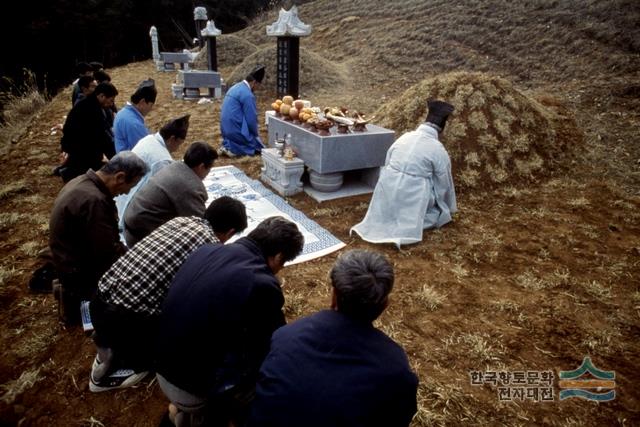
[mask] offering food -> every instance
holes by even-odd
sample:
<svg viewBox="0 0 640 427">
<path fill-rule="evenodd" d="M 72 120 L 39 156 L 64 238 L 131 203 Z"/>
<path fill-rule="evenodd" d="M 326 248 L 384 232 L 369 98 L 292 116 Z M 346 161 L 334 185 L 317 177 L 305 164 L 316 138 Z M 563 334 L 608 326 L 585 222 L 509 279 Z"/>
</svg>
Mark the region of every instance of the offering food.
<svg viewBox="0 0 640 427">
<path fill-rule="evenodd" d="M 330 134 L 329 129 L 335 124 L 330 120 L 324 119 L 320 119 L 322 120 L 318 120 L 315 124 L 315 127 L 318 131 L 320 135 L 324 136 L 328 136 Z"/>
<path fill-rule="evenodd" d="M 293 105 L 294 98 L 292 96 L 288 95 L 287 95 L 283 97 L 282 100 L 284 104 Z"/>
<path fill-rule="evenodd" d="M 280 106 L 282 105 L 283 101 L 279 99 L 276 99 L 271 105 L 272 109 L 276 111 L 276 113 L 279 113 L 280 111 Z"/>
<path fill-rule="evenodd" d="M 286 119 L 289 118 L 290 108 L 291 110 L 291 105 L 284 103 L 284 101 L 283 100 L 283 104 L 280 105 L 279 110 L 280 114 Z"/>
</svg>

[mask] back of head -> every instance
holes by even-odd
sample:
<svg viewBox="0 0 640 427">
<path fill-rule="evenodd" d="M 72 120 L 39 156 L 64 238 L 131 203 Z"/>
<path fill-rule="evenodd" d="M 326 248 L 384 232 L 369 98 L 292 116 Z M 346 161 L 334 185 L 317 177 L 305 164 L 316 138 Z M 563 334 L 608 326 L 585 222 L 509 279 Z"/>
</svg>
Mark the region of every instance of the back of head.
<svg viewBox="0 0 640 427">
<path fill-rule="evenodd" d="M 118 92 L 114 85 L 109 82 L 100 82 L 96 87 L 94 91 L 94 95 L 97 96 L 101 94 L 105 95 L 108 98 L 112 98 L 117 96 Z"/>
<path fill-rule="evenodd" d="M 388 296 L 392 289 L 394 281 L 393 267 L 384 256 L 376 252 L 360 250 L 351 250 L 340 256 L 336 261 L 330 274 L 331 280 L 337 299 L 337 310 L 352 318 L 362 321 L 373 322 L 386 308 Z"/>
<path fill-rule="evenodd" d="M 93 69 L 89 63 L 85 62 L 80 62 L 75 65 L 77 75 L 80 76 L 88 74 L 93 72 Z"/>
<path fill-rule="evenodd" d="M 141 100 L 145 100 L 148 103 L 155 103 L 157 96 L 157 89 L 155 85 L 155 81 L 152 79 L 149 79 L 142 81 L 136 90 L 131 96 L 130 100 L 132 104 L 138 104 Z"/>
<path fill-rule="evenodd" d="M 144 176 L 148 171 L 148 167 L 144 161 L 134 153 L 130 151 L 121 151 L 111 158 L 100 170 L 102 172 L 108 175 L 112 175 L 118 172 L 125 172 L 125 181 L 129 183 L 140 177 Z"/>
<path fill-rule="evenodd" d="M 166 140 L 172 136 L 182 139 L 186 139 L 188 129 L 189 125 L 189 121 L 190 115 L 188 114 L 181 117 L 174 119 L 170 121 L 161 128 L 159 132 L 162 137 Z"/>
<path fill-rule="evenodd" d="M 425 121 L 434 125 L 438 128 L 441 132 L 444 128 L 449 115 L 454 111 L 454 106 L 446 102 L 437 100 L 428 100 L 428 113 L 427 117 Z"/>
<path fill-rule="evenodd" d="M 212 229 L 217 233 L 225 233 L 232 229 L 237 232 L 241 232 L 247 228 L 247 218 L 245 205 L 238 200 L 227 196 L 222 196 L 211 203 L 207 208 L 203 217 L 211 224 Z"/>
<path fill-rule="evenodd" d="M 255 229 L 251 231 L 247 237 L 256 243 L 265 257 L 274 256 L 282 252 L 284 262 L 291 261 L 302 252 L 304 241 L 304 237 L 298 229 L 296 224 L 280 216 L 276 216 L 265 219 Z"/>
<path fill-rule="evenodd" d="M 84 89 L 90 88 L 93 82 L 94 82 L 94 78 L 92 76 L 82 75 L 78 80 L 78 84 L 80 88 L 86 88 Z"/>
<path fill-rule="evenodd" d="M 93 72 L 99 71 L 104 69 L 104 67 L 102 63 L 101 62 L 93 61 L 89 63 L 89 64 Z"/>
<path fill-rule="evenodd" d="M 255 81 L 261 84 L 263 80 L 265 75 L 265 67 L 262 65 L 258 65 L 246 76 L 245 81 L 250 82 Z"/>
<path fill-rule="evenodd" d="M 218 157 L 217 151 L 207 144 L 203 142 L 194 142 L 187 149 L 183 158 L 184 163 L 191 168 L 193 168 L 201 164 L 208 168 L 212 166 L 214 162 Z"/>
<path fill-rule="evenodd" d="M 111 78 L 109 74 L 103 70 L 93 71 L 93 77 L 98 83 L 105 82 L 111 82 Z"/>
</svg>

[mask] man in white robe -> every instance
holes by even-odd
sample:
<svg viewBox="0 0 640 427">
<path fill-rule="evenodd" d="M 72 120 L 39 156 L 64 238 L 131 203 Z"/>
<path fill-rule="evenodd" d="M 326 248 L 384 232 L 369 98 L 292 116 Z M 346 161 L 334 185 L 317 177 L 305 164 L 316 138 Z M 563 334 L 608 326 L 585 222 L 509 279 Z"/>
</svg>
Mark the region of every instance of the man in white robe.
<svg viewBox="0 0 640 427">
<path fill-rule="evenodd" d="M 416 130 L 402 135 L 389 149 L 364 220 L 352 228 L 363 240 L 373 243 L 393 243 L 398 246 L 420 242 L 424 229 L 440 227 L 451 221 L 453 213 L 457 212 L 455 190 L 451 172 L 451 163 L 447 151 L 437 138 L 444 128 L 447 118 L 453 111 L 453 106 L 445 102 L 432 100 L 428 102 L 428 115 L 425 123 L 420 125 Z"/>
</svg>

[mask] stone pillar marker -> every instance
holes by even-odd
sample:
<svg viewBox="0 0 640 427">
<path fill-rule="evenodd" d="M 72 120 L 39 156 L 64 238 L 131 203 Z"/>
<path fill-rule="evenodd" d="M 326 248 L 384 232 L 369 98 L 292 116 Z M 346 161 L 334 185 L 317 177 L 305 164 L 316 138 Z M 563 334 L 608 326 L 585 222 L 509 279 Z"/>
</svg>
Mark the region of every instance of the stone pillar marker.
<svg viewBox="0 0 640 427">
<path fill-rule="evenodd" d="M 268 36 L 273 36 L 277 37 L 277 71 L 276 82 L 277 96 L 280 98 L 288 94 L 298 99 L 299 93 L 299 37 L 311 35 L 311 26 L 303 23 L 298 17 L 298 10 L 296 6 L 287 11 L 282 8 L 279 12 L 278 20 L 274 23 L 266 27 L 266 32 Z"/>
<path fill-rule="evenodd" d="M 213 20 L 209 20 L 205 28 L 201 31 L 201 35 L 206 42 L 207 48 L 208 70 L 213 71 L 217 71 L 217 52 L 216 37 L 222 34 L 220 30 L 216 28 Z"/>
<path fill-rule="evenodd" d="M 207 16 L 207 12 L 205 7 L 196 7 L 194 10 L 194 16 L 196 31 L 199 43 L 199 47 L 202 48 L 204 45 L 204 39 L 202 33 L 203 30 L 207 24 L 208 19 Z"/>
<path fill-rule="evenodd" d="M 152 57 L 156 65 L 157 71 L 161 71 L 165 68 L 159 52 L 158 37 L 158 32 L 155 26 L 151 26 L 149 34 L 151 38 L 152 50 Z"/>
</svg>

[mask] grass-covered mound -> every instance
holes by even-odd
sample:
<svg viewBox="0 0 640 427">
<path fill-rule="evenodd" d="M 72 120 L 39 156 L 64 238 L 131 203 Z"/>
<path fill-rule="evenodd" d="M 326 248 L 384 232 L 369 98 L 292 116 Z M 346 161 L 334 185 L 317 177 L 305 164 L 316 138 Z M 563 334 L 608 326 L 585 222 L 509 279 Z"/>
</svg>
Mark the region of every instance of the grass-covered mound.
<svg viewBox="0 0 640 427">
<path fill-rule="evenodd" d="M 395 130 L 398 135 L 415 128 L 425 120 L 427 100 L 433 98 L 444 100 L 453 104 L 456 110 L 448 120 L 442 139 L 451 157 L 456 185 L 469 188 L 482 188 L 540 178 L 556 168 L 582 139 L 574 120 L 562 106 L 549 98 L 537 100 L 520 92 L 504 79 L 487 74 L 455 72 L 424 80 L 409 89 L 397 99 L 381 107 L 376 114 L 378 124 Z"/>
<path fill-rule="evenodd" d="M 344 85 L 346 81 L 343 68 L 313 52 L 300 47 L 300 74 L 299 87 L 300 95 L 303 96 L 312 93 L 315 95 L 320 94 L 332 89 L 335 86 L 340 86 Z M 270 90 L 276 87 L 276 72 L 277 60 L 276 43 L 272 46 L 261 49 L 249 56 L 240 64 L 236 67 L 228 79 L 230 85 L 242 80 L 257 64 L 262 64 L 266 66 L 266 72 L 264 81 L 262 86 Z"/>
</svg>

